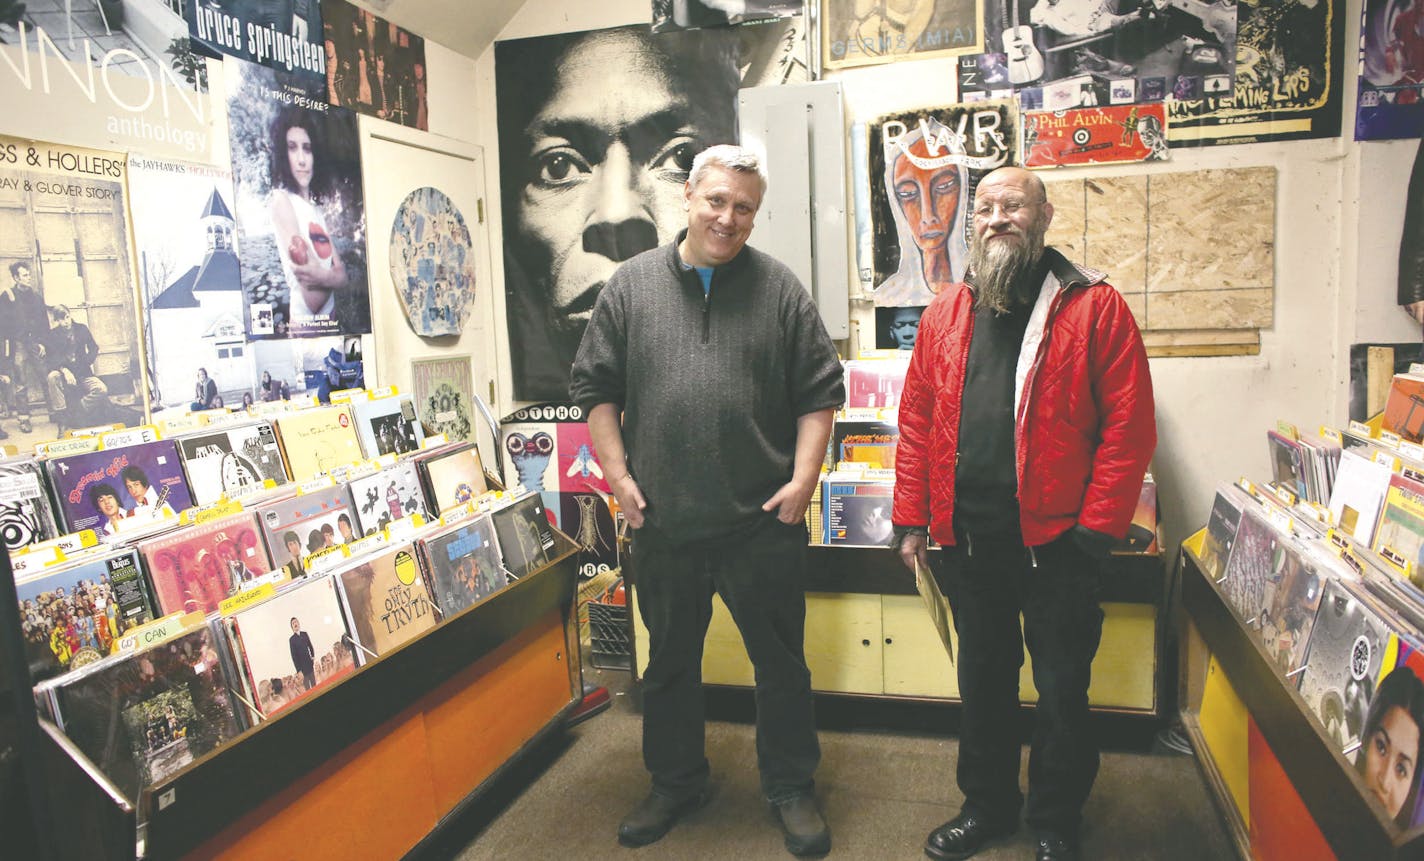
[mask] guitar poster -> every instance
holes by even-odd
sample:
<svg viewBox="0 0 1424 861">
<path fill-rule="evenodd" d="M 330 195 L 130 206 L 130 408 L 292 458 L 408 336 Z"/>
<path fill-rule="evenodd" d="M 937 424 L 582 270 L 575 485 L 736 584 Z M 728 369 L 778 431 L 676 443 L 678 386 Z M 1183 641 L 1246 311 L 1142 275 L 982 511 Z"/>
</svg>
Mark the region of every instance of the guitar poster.
<svg viewBox="0 0 1424 861">
<path fill-rule="evenodd" d="M 861 0 L 825 0 L 822 5 L 823 23 L 822 65 L 825 70 L 864 66 L 900 60 L 917 60 L 984 51 L 975 0 L 904 0 L 894 3 L 868 3 Z"/>
<path fill-rule="evenodd" d="M 882 307 L 927 306 L 944 287 L 963 280 L 968 260 L 968 224 L 975 188 L 982 177 L 997 167 L 1015 163 L 1018 151 L 1017 110 L 1011 102 L 997 101 L 942 106 L 883 116 L 870 123 L 868 151 L 875 304 Z"/>
<path fill-rule="evenodd" d="M 1305 2 L 1298 0 L 1259 0 L 1236 5 L 1239 37 L 1236 48 L 1236 76 L 1230 93 L 1207 94 L 1199 100 L 1177 101 L 1169 104 L 1170 145 L 1218 145 L 1339 136 L 1341 129 L 1344 47 L 1344 0 Z"/>
<path fill-rule="evenodd" d="M 1005 98 L 1017 92 L 1025 109 L 1060 109 L 1202 98 L 1209 94 L 1230 94 L 1235 65 L 1237 33 L 1236 4 L 1203 0 L 1145 0 L 1139 4 L 1115 4 L 1100 0 L 984 0 L 985 55 L 959 58 L 960 99 Z"/>
<path fill-rule="evenodd" d="M 1424 136 L 1424 9 L 1399 0 L 1365 0 L 1362 12 L 1358 84 L 1359 90 L 1355 129 L 1355 140 L 1414 138 Z"/>
<path fill-rule="evenodd" d="M 1025 111 L 1023 115 L 1023 166 L 1032 169 L 1096 164 L 1164 160 L 1168 158 L 1165 104 L 1153 104 L 1108 106 L 1057 111 Z"/>
</svg>

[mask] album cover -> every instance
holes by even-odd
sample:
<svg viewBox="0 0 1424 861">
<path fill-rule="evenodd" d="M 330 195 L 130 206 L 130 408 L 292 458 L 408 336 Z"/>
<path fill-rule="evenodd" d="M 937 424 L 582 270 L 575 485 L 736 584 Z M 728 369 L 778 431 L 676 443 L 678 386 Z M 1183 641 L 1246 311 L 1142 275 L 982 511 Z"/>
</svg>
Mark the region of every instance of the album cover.
<svg viewBox="0 0 1424 861">
<path fill-rule="evenodd" d="M 228 690 L 212 627 L 204 626 L 153 648 L 113 658 L 84 671 L 56 679 L 52 684 L 60 726 L 66 734 L 130 800 L 136 800 L 141 789 L 165 779 L 240 733 L 241 725 Z"/>
<path fill-rule="evenodd" d="M 900 435 L 898 425 L 893 421 L 836 419 L 831 439 L 832 461 L 837 464 L 843 462 L 864 463 L 876 469 L 894 469 L 896 452 Z"/>
<path fill-rule="evenodd" d="M 555 495 L 558 514 L 556 525 L 573 539 L 577 552 L 577 564 L 580 576 L 586 579 L 619 566 L 615 519 L 607 501 L 613 497 L 591 492 L 571 492 L 566 490 Z M 554 510 L 552 504 L 545 510 Z"/>
<path fill-rule="evenodd" d="M 348 407 L 343 405 L 303 410 L 277 416 L 274 421 L 290 476 L 299 482 L 327 473 L 338 467 L 346 466 L 364 459 L 358 437 Z"/>
<path fill-rule="evenodd" d="M 418 548 L 425 563 L 430 590 L 443 618 L 448 618 L 505 586 L 509 582 L 503 564 L 492 518 L 486 514 L 446 527 L 418 542 Z"/>
<path fill-rule="evenodd" d="M 122 520 L 129 518 L 152 518 L 180 512 L 194 505 L 173 440 L 157 440 L 130 446 L 53 458 L 46 463 L 68 533 L 91 529 L 102 535 L 115 534 Z"/>
<path fill-rule="evenodd" d="M 1398 569 L 1412 574 L 1417 571 L 1424 548 L 1424 484 L 1400 474 L 1391 474 L 1374 543 L 1374 550 Z"/>
<path fill-rule="evenodd" d="M 1416 443 L 1424 442 L 1424 377 L 1405 373 L 1394 375 L 1385 407 L 1383 419 L 1383 429 L 1397 434 L 1404 440 Z"/>
<path fill-rule="evenodd" d="M 891 513 L 894 485 L 889 481 L 840 481 L 826 480 L 823 496 L 825 543 L 835 545 L 887 546 L 893 532 Z"/>
<path fill-rule="evenodd" d="M 368 476 L 352 480 L 349 487 L 356 514 L 356 523 L 360 535 L 368 535 L 382 530 L 391 522 L 416 513 L 428 518 L 430 514 L 415 464 L 406 460 Z"/>
<path fill-rule="evenodd" d="M 361 443 L 367 458 L 393 453 L 400 455 L 419 450 L 425 438 L 424 431 L 416 415 L 414 404 L 411 399 L 403 396 L 395 396 L 380 399 L 352 402 L 352 407 Z"/>
<path fill-rule="evenodd" d="M 908 368 L 908 359 L 858 359 L 845 362 L 847 393 L 847 408 L 875 408 L 898 407 Z"/>
<path fill-rule="evenodd" d="M 1329 736 L 1343 752 L 1358 744 L 1380 672 L 1389 631 L 1370 606 L 1347 585 L 1337 580 L 1327 581 L 1307 650 L 1300 688 L 1302 696 Z"/>
<path fill-rule="evenodd" d="M 1299 442 L 1288 438 L 1275 431 L 1268 431 L 1268 442 L 1271 454 L 1273 479 L 1276 483 L 1289 489 L 1301 499 L 1309 499 L 1307 478 L 1305 473 L 1304 456 Z"/>
<path fill-rule="evenodd" d="M 1271 660 L 1284 679 L 1294 679 L 1289 674 L 1302 666 L 1329 570 L 1314 559 L 1303 546 L 1283 542 L 1277 555 L 1277 562 L 1267 574 L 1262 612 L 1258 622 L 1259 636 Z"/>
<path fill-rule="evenodd" d="M 465 503 L 486 492 L 488 488 L 478 450 L 474 444 L 466 443 L 416 456 L 415 460 L 418 465 L 426 491 L 426 498 L 433 513 L 442 514 L 452 508 Z"/>
<path fill-rule="evenodd" d="M 1158 488 L 1151 475 L 1146 475 L 1144 479 L 1137 506 L 1124 538 L 1113 546 L 1112 551 L 1116 553 L 1146 554 L 1151 555 L 1159 553 L 1158 536 Z"/>
<path fill-rule="evenodd" d="M 246 512 L 234 516 L 188 527 L 141 542 L 139 548 L 149 575 L 159 616 L 180 612 L 215 613 L 222 601 L 239 591 L 242 584 L 272 570 L 270 558 L 264 546 L 254 513 Z"/>
<path fill-rule="evenodd" d="M 286 468 L 271 422 L 264 421 L 179 437 L 177 443 L 196 504 L 203 506 L 217 502 L 225 496 L 234 499 L 262 488 L 268 479 L 279 485 L 288 482 Z"/>
<path fill-rule="evenodd" d="M 354 637 L 361 648 L 380 656 L 434 627 L 436 623 L 436 615 L 412 544 L 406 543 L 364 557 L 334 574 Z"/>
<path fill-rule="evenodd" d="M 442 433 L 452 441 L 467 441 L 471 435 L 473 427 L 473 383 L 470 357 L 466 355 L 448 358 L 419 359 L 411 362 L 412 392 L 421 422 L 434 433 Z"/>
<path fill-rule="evenodd" d="M 555 537 L 540 494 L 529 494 L 502 508 L 496 510 L 491 514 L 503 560 L 511 578 L 517 580 L 552 561 L 556 553 Z"/>
<path fill-rule="evenodd" d="M 33 459 L 18 459 L 0 462 L 0 533 L 3 537 L 6 551 L 13 552 L 21 547 L 51 539 L 59 534 L 55 510 L 46 487 L 42 466 Z"/>
<path fill-rule="evenodd" d="M 96 556 L 77 563 L 49 568 L 16 583 L 26 659 L 32 678 L 37 681 L 97 661 L 109 653 L 114 642 L 131 628 L 152 620 L 151 606 L 136 551 L 125 549 Z"/>
<path fill-rule="evenodd" d="M 1242 491 L 1231 485 L 1224 485 L 1218 489 L 1208 523 L 1199 560 L 1204 574 L 1213 581 L 1220 579 L 1225 573 L 1228 559 L 1232 551 L 1238 526 L 1244 508 L 1250 507 L 1251 501 Z"/>
<path fill-rule="evenodd" d="M 1389 467 L 1350 451 L 1344 451 L 1341 456 L 1329 503 L 1332 519 L 1342 530 L 1364 546 L 1371 548 L 1389 484 L 1391 471 Z"/>
<path fill-rule="evenodd" d="M 244 674 L 255 697 L 254 701 L 262 715 L 269 717 L 314 691 L 338 680 L 356 669 L 356 652 L 344 641 L 349 633 L 336 593 L 333 577 L 327 576 L 295 583 L 270 599 L 233 614 L 233 630 L 242 648 Z"/>
<path fill-rule="evenodd" d="M 356 538 L 356 517 L 348 487 L 343 484 L 333 486 L 260 505 L 256 510 L 270 555 L 273 568 L 286 568 L 293 577 L 305 576 L 303 561 L 305 557 L 328 547 L 348 543 Z"/>
<path fill-rule="evenodd" d="M 1247 630 L 1258 631 L 1265 598 L 1266 579 L 1273 573 L 1279 546 L 1285 538 L 1265 518 L 1264 514 L 1248 509 L 1243 512 L 1220 586 L 1228 602 L 1236 610 Z"/>
</svg>

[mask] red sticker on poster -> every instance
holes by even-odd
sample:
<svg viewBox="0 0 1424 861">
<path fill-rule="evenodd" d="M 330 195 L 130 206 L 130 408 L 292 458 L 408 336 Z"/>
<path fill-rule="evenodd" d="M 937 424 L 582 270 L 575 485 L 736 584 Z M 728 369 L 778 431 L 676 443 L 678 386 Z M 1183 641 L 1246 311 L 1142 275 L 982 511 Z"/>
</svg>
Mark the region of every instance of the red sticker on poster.
<svg viewBox="0 0 1424 861">
<path fill-rule="evenodd" d="M 1023 126 L 1023 165 L 1029 168 L 1042 168 L 1136 161 L 1167 160 L 1166 109 L 1162 103 L 1066 109 L 1059 111 L 1025 111 Z"/>
</svg>

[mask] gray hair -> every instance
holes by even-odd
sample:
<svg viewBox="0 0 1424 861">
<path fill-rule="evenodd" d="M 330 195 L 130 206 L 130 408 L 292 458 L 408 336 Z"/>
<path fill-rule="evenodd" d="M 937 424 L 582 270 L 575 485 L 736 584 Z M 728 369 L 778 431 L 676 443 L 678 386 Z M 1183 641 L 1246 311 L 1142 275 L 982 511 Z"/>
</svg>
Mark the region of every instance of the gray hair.
<svg viewBox="0 0 1424 861">
<path fill-rule="evenodd" d="M 704 150 L 694 158 L 688 180 L 691 187 L 696 188 L 702 178 L 706 168 L 710 165 L 718 166 L 731 171 L 755 174 L 759 181 L 760 191 L 764 197 L 768 182 L 767 176 L 756 153 L 749 149 L 734 145 L 724 144 L 710 147 Z"/>
</svg>

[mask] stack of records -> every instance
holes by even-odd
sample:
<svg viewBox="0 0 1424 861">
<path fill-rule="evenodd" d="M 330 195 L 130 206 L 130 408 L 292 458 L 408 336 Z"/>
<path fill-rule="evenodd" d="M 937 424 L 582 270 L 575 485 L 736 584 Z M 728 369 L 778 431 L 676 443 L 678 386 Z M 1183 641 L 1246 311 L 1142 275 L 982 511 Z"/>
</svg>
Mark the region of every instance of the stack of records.
<svg viewBox="0 0 1424 861">
<path fill-rule="evenodd" d="M 264 420 L 195 433 L 177 438 L 178 447 L 196 504 L 200 506 L 210 505 L 224 498 L 236 499 L 261 489 L 268 479 L 278 486 L 287 483 L 286 467 L 271 423 Z"/>
<path fill-rule="evenodd" d="M 498 538 L 498 545 L 510 578 L 517 580 L 553 561 L 556 547 L 551 521 L 538 493 L 530 493 L 516 500 L 512 504 L 494 511 L 491 515 Z"/>
<path fill-rule="evenodd" d="M 403 460 L 371 475 L 350 480 L 349 486 L 357 517 L 359 534 L 369 535 L 382 530 L 391 522 L 416 514 L 429 519 L 430 514 L 415 464 L 409 460 Z"/>
<path fill-rule="evenodd" d="M 213 629 L 205 625 L 147 649 L 107 659 L 38 686 L 35 694 L 49 699 L 49 708 L 64 732 L 130 800 L 136 800 L 140 789 L 164 780 L 238 734 L 243 729 L 229 693 L 229 686 Z"/>
<path fill-rule="evenodd" d="M 1424 549 L 1424 483 L 1404 474 L 1398 473 L 1391 475 L 1373 545 L 1376 552 L 1403 575 L 1416 576 Z"/>
<path fill-rule="evenodd" d="M 1336 479 L 1329 502 L 1332 521 L 1355 541 L 1366 547 L 1373 547 L 1377 528 L 1392 474 L 1388 466 L 1367 458 L 1352 450 L 1342 454 Z"/>
<path fill-rule="evenodd" d="M 456 443 L 416 454 L 413 459 L 420 473 L 430 511 L 441 515 L 456 507 L 466 504 L 487 491 L 488 487 L 478 449 L 472 443 Z"/>
<path fill-rule="evenodd" d="M 409 398 L 396 396 L 362 401 L 358 400 L 351 404 L 361 442 L 367 457 L 372 458 L 391 453 L 401 455 L 419 450 L 425 438 L 423 427 L 416 417 L 414 405 Z"/>
<path fill-rule="evenodd" d="M 412 545 L 403 543 L 360 557 L 333 574 L 355 642 L 368 658 L 380 656 L 435 627 L 436 615 Z"/>
<path fill-rule="evenodd" d="M 0 533 L 3 537 L 6 551 L 12 552 L 22 547 L 48 540 L 59 534 L 54 508 L 45 485 L 43 470 L 39 463 L 29 457 L 0 461 Z"/>
<path fill-rule="evenodd" d="M 151 442 L 54 458 L 46 462 L 66 530 L 74 533 L 88 528 L 104 535 L 112 535 L 130 526 L 123 521 L 149 522 L 192 507 L 193 503 L 174 440 L 157 440 Z"/>
<path fill-rule="evenodd" d="M 136 550 L 125 548 L 90 553 L 75 561 L 47 568 L 16 582 L 27 665 L 34 680 L 48 678 L 95 661 L 110 653 L 115 642 L 131 629 L 152 619 L 150 601 Z"/>
<path fill-rule="evenodd" d="M 237 593 L 244 584 L 272 569 L 271 561 L 263 542 L 256 516 L 248 512 L 178 530 L 143 541 L 139 545 L 153 587 L 159 615 L 194 612 L 215 613 L 224 599 Z"/>
<path fill-rule="evenodd" d="M 342 405 L 296 411 L 278 415 L 274 422 L 289 474 L 294 481 L 302 482 L 363 460 L 362 450 L 348 406 Z"/>
<path fill-rule="evenodd" d="M 417 545 L 429 579 L 429 589 L 444 618 L 449 618 L 507 585 L 508 581 L 491 517 L 487 514 L 455 522 L 420 540 Z"/>
<path fill-rule="evenodd" d="M 245 698 L 256 707 L 261 717 L 268 717 L 354 671 L 357 657 L 347 640 L 349 633 L 331 576 L 294 582 L 266 601 L 240 610 L 225 619 L 234 660 L 241 672 Z"/>
<path fill-rule="evenodd" d="M 257 506 L 256 510 L 274 568 L 285 568 L 292 577 L 305 576 L 305 558 L 329 547 L 350 543 L 355 537 L 355 513 L 347 485 L 335 485 Z"/>
<path fill-rule="evenodd" d="M 1324 503 L 1329 500 L 1342 448 L 1340 442 L 1332 442 L 1311 434 L 1300 434 L 1293 428 L 1287 428 L 1290 434 L 1268 431 L 1268 441 L 1272 457 L 1274 481 L 1290 489 L 1298 498 L 1317 503 Z"/>
</svg>

